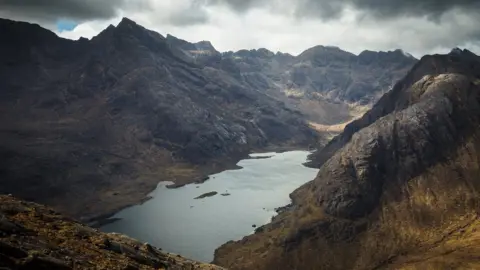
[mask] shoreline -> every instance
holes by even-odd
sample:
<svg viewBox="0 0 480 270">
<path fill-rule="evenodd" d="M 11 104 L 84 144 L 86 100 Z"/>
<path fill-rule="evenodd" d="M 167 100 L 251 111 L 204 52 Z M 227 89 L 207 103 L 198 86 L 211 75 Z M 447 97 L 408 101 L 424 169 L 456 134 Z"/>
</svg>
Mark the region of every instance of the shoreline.
<svg viewBox="0 0 480 270">
<path fill-rule="evenodd" d="M 222 172 L 226 170 L 235 169 L 240 169 L 235 165 L 241 160 L 245 157 L 238 157 L 238 159 L 232 166 L 232 162 L 227 162 L 218 167 L 219 163 L 215 163 L 215 166 L 203 166 L 198 169 L 198 173 L 199 177 L 195 177 L 190 181 L 185 180 L 183 181 L 174 182 L 175 179 L 167 179 L 158 181 L 147 190 L 147 192 L 140 192 L 142 199 L 138 200 L 135 202 L 126 204 L 114 209 L 98 215 L 95 215 L 85 220 L 80 220 L 85 223 L 90 227 L 99 228 L 107 224 L 112 223 L 118 220 L 118 219 L 112 217 L 119 212 L 127 208 L 138 205 L 141 205 L 146 202 L 153 198 L 150 194 L 156 189 L 161 182 L 171 182 L 174 184 L 167 185 L 167 188 L 174 189 L 182 187 L 191 184 L 201 184 L 209 180 L 209 175 L 218 173 Z"/>
<path fill-rule="evenodd" d="M 238 162 L 244 159 L 251 159 L 250 154 L 257 153 L 265 153 L 269 152 L 282 153 L 290 151 L 310 151 L 308 146 L 270 146 L 258 149 L 254 148 L 248 153 L 239 155 L 234 158 L 229 158 L 227 162 L 223 163 L 213 163 L 214 165 L 203 166 L 198 169 L 199 177 L 195 177 L 190 181 L 187 180 L 175 182 L 171 179 L 167 179 L 156 182 L 154 186 L 146 192 L 141 192 L 143 198 L 135 202 L 126 204 L 114 209 L 98 215 L 95 215 L 85 220 L 80 220 L 90 226 L 95 228 L 99 228 L 103 226 L 114 222 L 120 219 L 115 218 L 111 218 L 116 214 L 121 211 L 132 206 L 141 205 L 153 198 L 149 194 L 154 191 L 160 182 L 173 182 L 173 184 L 168 185 L 167 188 L 172 189 L 179 188 L 191 184 L 202 184 L 210 179 L 210 175 L 222 172 L 228 170 L 235 170 L 243 168 L 238 166 Z"/>
</svg>

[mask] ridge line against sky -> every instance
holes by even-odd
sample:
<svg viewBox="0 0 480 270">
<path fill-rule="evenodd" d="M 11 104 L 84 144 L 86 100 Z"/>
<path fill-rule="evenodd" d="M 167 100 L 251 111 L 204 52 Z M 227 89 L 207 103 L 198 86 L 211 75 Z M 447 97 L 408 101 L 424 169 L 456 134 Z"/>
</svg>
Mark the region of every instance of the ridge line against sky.
<svg viewBox="0 0 480 270">
<path fill-rule="evenodd" d="M 82 36 L 88 38 L 96 35 L 110 24 L 117 25 L 123 17 L 128 17 L 144 27 L 165 35 L 168 33 L 191 42 L 208 40 L 220 51 L 266 48 L 276 51 L 297 55 L 306 49 L 318 45 L 331 45 L 357 54 L 364 50 L 383 51 L 402 49 L 418 58 L 425 54 L 446 53 L 454 47 L 466 48 L 476 53 L 480 53 L 480 7 L 480 0 L 459 0 L 455 1 L 441 0 L 339 0 L 335 1 L 321 0 L 122 0 L 116 1 L 100 0 L 0 0 L 0 17 L 5 18 L 36 23 L 55 32 L 63 38 L 77 39 Z"/>
</svg>

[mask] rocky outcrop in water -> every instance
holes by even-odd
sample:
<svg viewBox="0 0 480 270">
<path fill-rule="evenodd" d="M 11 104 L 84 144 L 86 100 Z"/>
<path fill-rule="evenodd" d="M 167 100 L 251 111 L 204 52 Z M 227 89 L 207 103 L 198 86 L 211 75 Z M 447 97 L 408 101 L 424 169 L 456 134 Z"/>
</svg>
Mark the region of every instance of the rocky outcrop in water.
<svg viewBox="0 0 480 270">
<path fill-rule="evenodd" d="M 208 192 L 198 196 L 193 199 L 201 199 L 210 197 L 214 196 L 218 194 L 218 192 L 214 191 L 210 191 L 212 192 Z"/>
<path fill-rule="evenodd" d="M 321 167 L 316 178 L 291 194 L 293 205 L 254 235 L 246 237 L 240 241 L 227 243 L 216 251 L 215 262 L 233 269 L 276 269 L 280 266 L 293 269 L 475 269 L 480 267 L 477 255 L 480 250 L 479 219 L 478 215 L 480 182 L 480 141 L 478 136 L 480 120 L 480 58 L 468 51 L 455 50 L 447 55 L 424 56 L 401 81 L 360 119 L 349 124 L 342 133 L 315 155 L 313 162 Z"/>
</svg>

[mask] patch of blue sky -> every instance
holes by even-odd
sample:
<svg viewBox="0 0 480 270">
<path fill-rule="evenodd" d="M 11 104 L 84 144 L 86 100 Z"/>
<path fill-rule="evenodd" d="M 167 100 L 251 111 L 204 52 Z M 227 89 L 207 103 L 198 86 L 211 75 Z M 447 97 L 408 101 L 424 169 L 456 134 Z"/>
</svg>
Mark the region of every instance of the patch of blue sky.
<svg viewBox="0 0 480 270">
<path fill-rule="evenodd" d="M 63 19 L 59 19 L 56 23 L 57 29 L 60 32 L 67 31 L 71 31 L 79 24 L 76 22 L 71 20 Z"/>
</svg>

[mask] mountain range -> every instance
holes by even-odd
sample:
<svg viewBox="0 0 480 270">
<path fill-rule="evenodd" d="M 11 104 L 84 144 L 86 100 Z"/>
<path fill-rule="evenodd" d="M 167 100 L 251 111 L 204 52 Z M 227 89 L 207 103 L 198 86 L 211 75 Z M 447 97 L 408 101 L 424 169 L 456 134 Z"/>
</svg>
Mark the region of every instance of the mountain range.
<svg viewBox="0 0 480 270">
<path fill-rule="evenodd" d="M 168 35 L 164 37 L 125 18 L 116 26 L 110 26 L 92 39 L 66 40 L 37 25 L 0 19 L 0 119 L 0 193 L 13 195 L 0 197 L 0 267 L 27 269 L 88 269 L 92 264 L 105 269 L 149 269 L 156 268 L 187 269 L 356 269 L 478 269 L 480 249 L 479 195 L 480 191 L 480 57 L 467 50 L 455 49 L 444 55 L 426 55 L 419 60 L 400 50 L 385 52 L 365 51 L 357 55 L 329 46 L 315 46 L 296 56 L 264 49 L 220 52 L 208 41 L 193 43 Z M 123 235 L 102 233 L 56 212 L 61 212 L 84 222 L 90 222 L 141 201 L 160 181 L 172 181 L 172 188 L 188 183 L 206 181 L 206 175 L 230 168 L 253 151 L 318 148 L 310 157 L 309 166 L 319 168 L 317 177 L 291 193 L 292 204 L 281 208 L 271 222 L 256 229 L 254 234 L 224 244 L 216 250 L 214 263 L 221 266 L 203 264 L 166 253 Z M 35 203 L 43 203 L 57 210 L 50 209 Z"/>
<path fill-rule="evenodd" d="M 337 47 L 327 46 L 316 46 L 305 51 L 297 56 L 279 52 L 274 53 L 265 48 L 249 50 L 241 50 L 237 52 L 218 52 L 210 42 L 204 41 L 196 43 L 191 43 L 169 35 L 167 39 L 171 45 L 180 48 L 199 65 L 205 67 L 211 67 L 227 72 L 252 89 L 257 89 L 285 102 L 288 107 L 300 110 L 308 120 L 316 123 L 330 125 L 345 122 L 357 116 L 355 108 L 360 105 L 369 107 L 375 103 L 381 95 L 390 90 L 394 83 L 406 74 L 417 60 L 412 56 L 398 49 L 394 51 L 382 52 L 364 51 L 357 55 L 344 51 Z"/>
<path fill-rule="evenodd" d="M 103 216 L 140 201 L 161 181 L 173 181 L 172 187 L 205 180 L 205 175 L 234 167 L 237 161 L 252 151 L 312 147 L 327 140 L 327 133 L 312 129 L 312 122 L 327 126 L 350 121 L 356 108 L 369 106 L 418 60 L 399 50 L 391 52 L 364 52 L 357 56 L 333 47 L 314 47 L 295 57 L 284 53 L 273 53 L 265 49 L 220 53 L 207 41 L 191 43 L 169 35 L 165 37 L 125 18 L 116 26 L 110 26 L 90 40 L 82 38 L 76 41 L 63 39 L 37 25 L 0 19 L 0 106 L 1 110 L 0 143 L 0 192 L 53 206 L 58 210 L 86 221 Z"/>
</svg>

